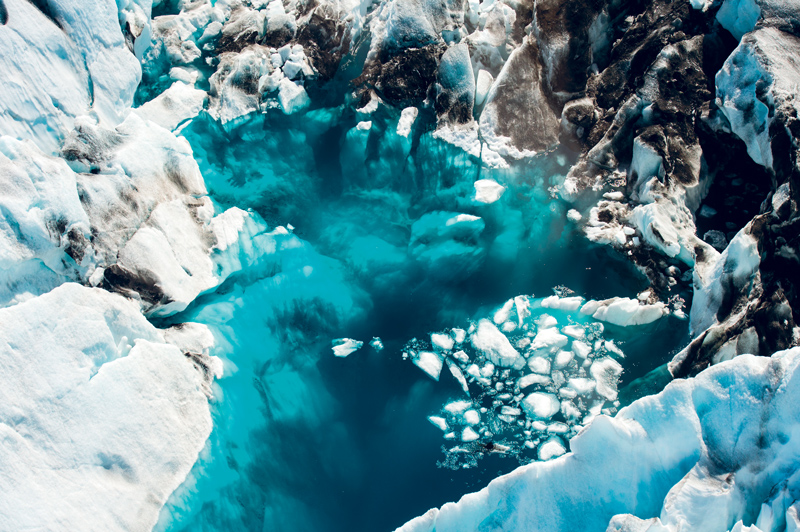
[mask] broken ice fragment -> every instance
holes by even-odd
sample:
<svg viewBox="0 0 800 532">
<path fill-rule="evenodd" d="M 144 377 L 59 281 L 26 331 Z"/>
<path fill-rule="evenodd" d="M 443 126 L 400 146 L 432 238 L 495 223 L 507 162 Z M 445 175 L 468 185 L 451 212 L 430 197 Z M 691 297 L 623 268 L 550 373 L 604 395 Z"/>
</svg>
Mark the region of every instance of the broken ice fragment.
<svg viewBox="0 0 800 532">
<path fill-rule="evenodd" d="M 587 344 L 579 340 L 575 340 L 572 344 L 572 351 L 579 357 L 584 359 L 588 357 L 588 355 L 592 353 L 592 348 Z"/>
<path fill-rule="evenodd" d="M 476 331 L 472 334 L 472 342 L 475 348 L 484 354 L 496 365 L 502 367 L 512 367 L 519 369 L 524 366 L 525 361 L 511 344 L 507 337 L 490 321 L 486 319 L 482 319 L 478 324 Z"/>
<path fill-rule="evenodd" d="M 332 340 L 332 349 L 335 356 L 340 357 L 346 357 L 359 349 L 363 346 L 363 342 L 348 338 L 341 338 Z"/>
<path fill-rule="evenodd" d="M 570 378 L 568 381 L 568 386 L 578 394 L 581 395 L 585 395 L 592 392 L 595 388 L 596 385 L 595 381 L 585 378 L 578 377 L 574 378 Z"/>
<path fill-rule="evenodd" d="M 444 432 L 448 430 L 448 426 L 446 421 L 444 418 L 436 416 L 429 416 L 427 419 L 434 425 Z"/>
<path fill-rule="evenodd" d="M 452 349 L 454 345 L 454 341 L 449 334 L 442 333 L 432 333 L 431 336 L 431 343 L 435 346 L 445 351 L 448 351 Z"/>
<path fill-rule="evenodd" d="M 585 337 L 585 333 L 584 328 L 576 325 L 569 325 L 562 328 L 562 333 L 575 339 L 581 340 Z"/>
<path fill-rule="evenodd" d="M 531 344 L 531 349 L 541 349 L 554 352 L 567 344 L 568 338 L 560 333 L 556 328 L 548 328 L 537 333 Z"/>
<path fill-rule="evenodd" d="M 499 184 L 495 181 L 490 179 L 481 179 L 474 183 L 475 194 L 474 195 L 474 200 L 479 203 L 486 204 L 490 204 L 498 201 L 507 188 Z"/>
<path fill-rule="evenodd" d="M 530 417 L 542 419 L 549 419 L 560 410 L 561 404 L 555 395 L 549 393 L 533 392 L 526 397 L 522 402 L 522 407 Z"/>
<path fill-rule="evenodd" d="M 532 374 L 528 374 L 519 379 L 518 384 L 519 388 L 522 389 L 534 385 L 545 385 L 550 383 L 550 378 L 545 375 Z"/>
<path fill-rule="evenodd" d="M 460 368 L 455 364 L 451 360 L 447 359 L 446 362 L 450 371 L 453 376 L 459 383 L 463 391 L 469 396 L 469 391 L 468 384 Z"/>
<path fill-rule="evenodd" d="M 474 431 L 471 427 L 467 427 L 462 433 L 461 438 L 463 442 L 469 442 L 477 440 L 480 437 L 478 433 Z"/>
<path fill-rule="evenodd" d="M 378 337 L 373 337 L 372 341 L 370 342 L 370 346 L 377 352 L 379 352 L 383 350 L 384 346 L 381 339 Z"/>
<path fill-rule="evenodd" d="M 538 454 L 539 459 L 545 461 L 562 455 L 566 453 L 566 449 L 563 444 L 561 438 L 554 436 L 550 438 L 543 444 L 539 447 Z"/>
<path fill-rule="evenodd" d="M 445 405 L 444 410 L 453 415 L 459 416 L 463 414 L 465 411 L 473 406 L 472 401 L 458 400 L 449 403 Z"/>
<path fill-rule="evenodd" d="M 457 344 L 462 344 L 466 338 L 466 333 L 467 332 L 462 329 L 458 328 L 455 328 L 451 329 L 451 334 Z"/>
<path fill-rule="evenodd" d="M 528 365 L 531 370 L 535 373 L 542 374 L 549 374 L 551 369 L 551 365 L 549 360 L 540 356 L 532 356 L 528 361 Z"/>
<path fill-rule="evenodd" d="M 578 309 L 583 301 L 583 298 L 579 296 L 567 297 L 559 297 L 554 295 L 543 299 L 541 303 L 542 307 L 547 308 L 558 309 L 566 311 L 574 311 Z"/>
<path fill-rule="evenodd" d="M 443 364 L 443 359 L 436 353 L 426 351 L 422 351 L 412 358 L 412 362 L 435 380 L 438 381 Z"/>
<path fill-rule="evenodd" d="M 509 299 L 500 309 L 496 311 L 493 317 L 494 323 L 498 325 L 508 320 L 510 315 L 511 310 L 514 304 L 514 299 Z"/>
<path fill-rule="evenodd" d="M 476 410 L 470 409 L 465 412 L 463 416 L 465 422 L 469 425 L 477 425 L 480 421 L 480 415 Z"/>
<path fill-rule="evenodd" d="M 469 356 L 462 350 L 459 350 L 452 355 L 452 358 L 462 364 L 468 364 L 470 359 L 469 360 Z"/>
<path fill-rule="evenodd" d="M 611 401 L 616 400 L 618 395 L 617 386 L 618 378 L 623 370 L 622 366 L 616 361 L 609 357 L 605 357 L 595 361 L 590 368 L 590 373 L 595 380 L 597 393 Z"/>
<path fill-rule="evenodd" d="M 557 353 L 555 357 L 554 364 L 555 368 L 563 368 L 567 366 L 573 360 L 574 356 L 572 352 L 568 351 L 564 351 L 562 350 Z"/>
</svg>

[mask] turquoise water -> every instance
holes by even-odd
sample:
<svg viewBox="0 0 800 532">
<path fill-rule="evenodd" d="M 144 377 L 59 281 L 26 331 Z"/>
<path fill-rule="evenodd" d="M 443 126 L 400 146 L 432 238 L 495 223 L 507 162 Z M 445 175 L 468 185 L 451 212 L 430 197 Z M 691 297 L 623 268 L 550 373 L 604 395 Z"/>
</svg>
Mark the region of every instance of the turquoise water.
<svg viewBox="0 0 800 532">
<path fill-rule="evenodd" d="M 456 381 L 446 374 L 438 384 L 400 357 L 400 349 L 408 340 L 442 328 L 463 325 L 517 294 L 551 295 L 553 286 L 565 285 L 588 298 L 634 295 L 647 286 L 645 278 L 610 250 L 590 244 L 566 218 L 567 205 L 550 188 L 560 185 L 574 157 L 566 152 L 553 153 L 509 170 L 493 170 L 431 135 L 432 118 L 421 113 L 409 138 L 395 134 L 399 112 L 378 110 L 368 132 L 354 128 L 364 117 L 345 106 L 288 118 L 279 113 L 257 118 L 229 134 L 207 117 L 198 118 L 182 133 L 191 143 L 212 197 L 222 209 L 234 206 L 254 209 L 272 226 L 292 224 L 294 233 L 280 238 L 274 261 L 232 279 L 170 321 L 197 321 L 209 325 L 217 338 L 216 354 L 225 360 L 226 376 L 215 385 L 214 432 L 191 477 L 164 509 L 159 529 L 172 531 L 283 530 L 326 532 L 391 530 L 428 509 L 483 487 L 491 479 L 518 466 L 517 460 L 489 457 L 476 469 L 453 471 L 435 467 L 442 456 L 441 432 L 425 419 L 460 392 Z M 686 338 L 686 323 L 671 317 L 636 331 L 609 328 L 607 337 L 619 340 L 628 355 L 623 384 L 662 365 Z M 432 236 L 423 216 L 439 211 L 480 215 L 485 225 L 479 233 L 455 237 Z M 501 199 L 490 206 L 473 203 L 473 181 L 490 177 L 508 187 Z M 365 347 L 344 359 L 332 356 L 331 340 L 342 336 L 364 340 Z M 365 345 L 373 336 L 381 337 L 386 348 L 378 353 Z"/>
</svg>

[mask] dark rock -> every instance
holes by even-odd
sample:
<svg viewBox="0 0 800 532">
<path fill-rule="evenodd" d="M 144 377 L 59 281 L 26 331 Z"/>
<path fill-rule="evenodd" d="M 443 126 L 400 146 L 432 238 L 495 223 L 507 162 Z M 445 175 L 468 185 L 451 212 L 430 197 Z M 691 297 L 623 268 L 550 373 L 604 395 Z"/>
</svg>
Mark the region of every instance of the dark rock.
<svg viewBox="0 0 800 532">
<path fill-rule="evenodd" d="M 539 0 L 535 4 L 532 28 L 540 51 L 544 74 L 544 87 L 549 99 L 557 108 L 584 91 L 592 63 L 600 62 L 595 56 L 595 52 L 601 55 L 607 46 L 604 45 L 606 30 L 603 23 L 599 19 L 605 6 L 605 0 Z M 595 35 L 591 30 L 593 25 L 598 27 Z"/>
<path fill-rule="evenodd" d="M 151 305 L 159 304 L 166 304 L 168 300 L 162 289 L 158 285 L 157 280 L 144 272 L 133 272 L 118 264 L 114 264 L 104 270 L 104 288 L 111 291 L 116 291 L 128 296 L 139 296 L 141 300 Z"/>
<path fill-rule="evenodd" d="M 429 90 L 436 78 L 439 61 L 445 49 L 443 45 L 435 44 L 419 48 L 413 48 L 407 49 L 383 62 L 380 68 L 380 73 L 375 87 L 383 99 L 397 106 L 416 105 L 426 99 Z"/>
<path fill-rule="evenodd" d="M 490 97 L 481 115 L 481 132 L 490 131 L 496 136 L 509 137 L 515 149 L 539 152 L 552 148 L 558 142 L 559 126 L 559 116 L 549 103 L 542 87 L 542 70 L 539 60 L 539 51 L 535 43 L 528 41 L 513 52 L 497 79 L 497 89 Z"/>
<path fill-rule="evenodd" d="M 343 58 L 350 50 L 349 36 L 346 32 L 346 27 L 328 4 L 314 8 L 301 25 L 297 33 L 296 42 L 303 45 L 305 53 L 318 73 L 318 82 L 323 83 L 333 79 Z"/>
</svg>

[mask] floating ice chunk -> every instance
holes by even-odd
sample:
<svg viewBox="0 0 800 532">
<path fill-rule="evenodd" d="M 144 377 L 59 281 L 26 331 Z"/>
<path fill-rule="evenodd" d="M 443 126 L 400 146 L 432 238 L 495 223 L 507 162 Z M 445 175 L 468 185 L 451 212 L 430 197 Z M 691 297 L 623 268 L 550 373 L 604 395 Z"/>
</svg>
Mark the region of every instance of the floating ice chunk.
<svg viewBox="0 0 800 532">
<path fill-rule="evenodd" d="M 448 440 L 452 440 L 455 439 L 455 435 L 456 436 L 454 432 L 449 432 L 444 435 L 444 438 Z"/>
<path fill-rule="evenodd" d="M 372 121 L 362 121 L 357 123 L 356 128 L 357 130 L 362 131 L 368 131 L 371 129 L 372 125 Z"/>
<path fill-rule="evenodd" d="M 536 320 L 536 324 L 539 329 L 544 329 L 556 327 L 558 325 L 558 321 L 552 316 L 548 314 L 543 314 Z"/>
<path fill-rule="evenodd" d="M 520 416 L 522 413 L 521 409 L 505 405 L 501 407 L 501 414 L 509 416 Z"/>
<path fill-rule="evenodd" d="M 568 325 L 561 329 L 562 333 L 574 339 L 580 340 L 585 337 L 585 332 L 584 328 L 577 325 Z"/>
<path fill-rule="evenodd" d="M 462 442 L 469 442 L 477 440 L 481 436 L 470 427 L 468 427 L 463 430 L 461 438 Z"/>
<path fill-rule="evenodd" d="M 514 299 L 508 299 L 503 306 L 494 313 L 493 318 L 494 323 L 498 325 L 502 324 L 508 320 L 513 306 L 514 306 Z"/>
<path fill-rule="evenodd" d="M 332 349 L 335 356 L 340 357 L 346 357 L 359 349 L 363 346 L 363 342 L 348 338 L 340 338 L 332 341 Z"/>
<path fill-rule="evenodd" d="M 536 420 L 531 422 L 531 428 L 534 430 L 541 432 L 545 432 L 547 428 L 547 424 L 541 421 Z"/>
<path fill-rule="evenodd" d="M 491 363 L 488 363 L 482 367 L 480 371 L 481 376 L 486 377 L 484 378 L 489 378 L 493 376 L 495 372 L 495 365 Z"/>
<path fill-rule="evenodd" d="M 570 427 L 566 424 L 562 422 L 555 422 L 548 425 L 547 430 L 548 433 L 559 434 L 566 434 L 569 430 Z"/>
<path fill-rule="evenodd" d="M 475 181 L 474 186 L 475 191 L 473 199 L 477 202 L 484 204 L 490 204 L 499 200 L 507 188 L 490 179 L 482 179 Z"/>
<path fill-rule="evenodd" d="M 613 341 L 609 340 L 604 340 L 603 345 L 607 351 L 613 353 L 622 358 L 625 357 L 624 353 Z"/>
<path fill-rule="evenodd" d="M 578 394 L 574 389 L 566 387 L 564 387 L 559 389 L 558 393 L 560 397 L 567 399 L 572 399 L 576 398 Z"/>
<path fill-rule="evenodd" d="M 448 431 L 448 425 L 445 419 L 441 417 L 437 416 L 429 416 L 427 419 L 435 426 L 444 432 Z"/>
<path fill-rule="evenodd" d="M 453 348 L 454 344 L 454 340 L 449 334 L 443 333 L 432 333 L 431 336 L 431 341 L 433 345 L 445 351 L 449 351 Z"/>
<path fill-rule="evenodd" d="M 554 295 L 543 299 L 541 303 L 542 307 L 562 310 L 567 311 L 575 311 L 580 307 L 583 301 L 583 298 L 579 296 L 567 297 L 559 297 Z"/>
<path fill-rule="evenodd" d="M 469 396 L 469 389 L 468 384 L 460 368 L 449 359 L 447 359 L 446 361 L 449 370 L 453 376 L 459 383 L 463 391 Z"/>
<path fill-rule="evenodd" d="M 561 439 L 554 435 L 538 448 L 538 454 L 539 460 L 546 461 L 562 455 L 566 453 L 566 449 L 563 444 Z"/>
<path fill-rule="evenodd" d="M 586 378 L 578 377 L 568 379 L 568 387 L 573 390 L 580 395 L 585 395 L 590 393 L 595 390 L 596 384 L 593 380 Z"/>
<path fill-rule="evenodd" d="M 533 392 L 524 399 L 521 404 L 522 407 L 530 417 L 542 419 L 548 419 L 560 411 L 561 403 L 555 395 L 549 393 Z"/>
<path fill-rule="evenodd" d="M 556 355 L 554 362 L 554 368 L 562 368 L 567 366 L 572 361 L 574 356 L 573 352 L 560 350 Z M 573 348 L 574 350 L 574 343 Z"/>
<path fill-rule="evenodd" d="M 540 349 L 554 352 L 566 345 L 569 341 L 567 337 L 563 335 L 555 328 L 547 328 L 538 332 L 531 343 L 531 349 L 539 350 Z"/>
<path fill-rule="evenodd" d="M 373 337 L 372 341 L 370 342 L 370 346 L 377 352 L 383 351 L 384 347 L 382 340 L 378 337 Z"/>
<path fill-rule="evenodd" d="M 549 376 L 537 374 L 528 374 L 519 379 L 518 384 L 519 388 L 523 389 L 532 385 L 544 385 L 549 384 L 551 380 Z"/>
<path fill-rule="evenodd" d="M 483 378 L 481 374 L 480 368 L 476 364 L 472 363 L 474 364 L 469 365 L 466 370 L 467 374 L 468 374 L 477 379 L 481 379 Z"/>
<path fill-rule="evenodd" d="M 466 332 L 462 329 L 456 328 L 451 329 L 451 334 L 456 344 L 462 344 L 466 338 Z"/>
<path fill-rule="evenodd" d="M 569 400 L 563 400 L 561 403 L 561 410 L 562 414 L 566 420 L 572 423 L 576 422 L 581 419 L 582 414 L 580 410 Z"/>
<path fill-rule="evenodd" d="M 299 112 L 307 108 L 310 104 L 310 100 L 304 88 L 300 85 L 286 78 L 284 78 L 280 81 L 279 88 L 278 100 L 283 111 L 287 115 Z"/>
<path fill-rule="evenodd" d="M 466 410 L 471 408 L 474 404 L 470 401 L 462 400 L 457 400 L 449 403 L 444 406 L 444 410 L 451 414 L 455 416 L 459 416 L 463 415 Z"/>
<path fill-rule="evenodd" d="M 421 351 L 411 361 L 426 373 L 432 378 L 438 382 L 440 375 L 443 364 L 443 360 L 439 354 L 427 351 Z"/>
<path fill-rule="evenodd" d="M 460 350 L 452 354 L 453 359 L 457 361 L 462 364 L 468 364 L 470 360 L 469 355 L 468 355 L 462 350 Z"/>
<path fill-rule="evenodd" d="M 618 297 L 602 301 L 589 301 L 581 310 L 582 314 L 591 314 L 593 318 L 620 326 L 631 326 L 651 323 L 668 314 L 668 310 L 662 301 L 651 305 L 647 304 L 642 305 L 638 300 Z"/>
<path fill-rule="evenodd" d="M 469 425 L 476 425 L 480 423 L 480 415 L 475 409 L 471 409 L 466 411 L 463 415 L 464 421 Z"/>
<path fill-rule="evenodd" d="M 410 134 L 413 124 L 418 114 L 418 108 L 414 107 L 407 107 L 402 110 L 396 131 L 398 136 L 406 137 Z"/>
<path fill-rule="evenodd" d="M 573 353 L 579 357 L 585 359 L 591 354 L 592 350 L 591 346 L 579 340 L 575 340 L 572 344 L 572 349 Z"/>
<path fill-rule="evenodd" d="M 507 337 L 490 321 L 486 319 L 481 319 L 476 330 L 472 335 L 471 340 L 474 347 L 485 355 L 496 365 L 502 367 L 512 367 L 516 369 L 521 369 L 525 363 L 524 359 L 511 344 Z"/>
<path fill-rule="evenodd" d="M 551 370 L 551 364 L 549 360 L 543 357 L 539 356 L 532 356 L 528 361 L 528 365 L 531 370 L 535 373 L 542 374 L 549 374 Z"/>
<path fill-rule="evenodd" d="M 506 321 L 508 322 L 503 323 L 501 327 L 501 331 L 508 333 L 512 332 L 517 329 L 517 324 L 511 321 Z"/>
<path fill-rule="evenodd" d="M 594 361 L 590 369 L 590 373 L 596 382 L 596 387 L 597 393 L 611 401 L 616 400 L 618 395 L 617 386 L 618 378 L 623 370 L 622 366 L 615 360 L 609 357 L 604 358 Z"/>
</svg>

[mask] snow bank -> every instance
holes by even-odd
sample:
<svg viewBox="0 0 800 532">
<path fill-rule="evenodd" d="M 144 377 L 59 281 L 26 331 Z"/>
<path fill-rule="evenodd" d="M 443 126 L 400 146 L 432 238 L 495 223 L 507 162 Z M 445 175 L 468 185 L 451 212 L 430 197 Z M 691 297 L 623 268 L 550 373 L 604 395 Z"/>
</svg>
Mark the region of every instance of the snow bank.
<svg viewBox="0 0 800 532">
<path fill-rule="evenodd" d="M 693 379 L 673 381 L 662 393 L 640 399 L 612 418 L 601 416 L 571 441 L 572 452 L 555 460 L 527 465 L 495 480 L 479 492 L 464 496 L 460 501 L 433 510 L 399 528 L 398 532 L 438 532 L 480 530 L 489 522 L 495 530 L 530 530 L 571 531 L 576 529 L 617 531 L 742 530 L 742 521 L 757 524 L 749 530 L 776 530 L 777 522 L 796 527 L 798 511 L 793 494 L 798 488 L 797 470 L 798 442 L 791 435 L 800 430 L 800 414 L 795 407 L 800 398 L 800 347 L 764 358 L 745 355 L 709 368 Z"/>
</svg>

